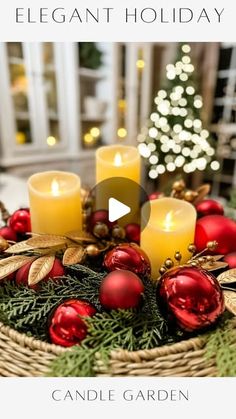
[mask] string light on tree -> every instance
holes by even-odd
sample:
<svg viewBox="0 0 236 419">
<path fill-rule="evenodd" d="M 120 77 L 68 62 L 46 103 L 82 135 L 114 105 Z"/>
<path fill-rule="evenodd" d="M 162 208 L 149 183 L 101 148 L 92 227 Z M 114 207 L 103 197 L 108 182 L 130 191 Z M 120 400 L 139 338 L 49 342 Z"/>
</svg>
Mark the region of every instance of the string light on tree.
<svg viewBox="0 0 236 419">
<path fill-rule="evenodd" d="M 173 172 L 177 169 L 181 169 L 186 173 L 191 173 L 197 170 L 204 171 L 207 167 L 214 171 L 219 170 L 220 166 L 219 162 L 215 158 L 215 151 L 211 143 L 209 132 L 203 126 L 200 114 L 203 103 L 202 97 L 197 92 L 194 77 L 194 65 L 192 64 L 190 55 L 191 49 L 190 44 L 180 45 L 178 58 L 175 64 L 168 64 L 166 67 L 166 75 L 168 82 L 168 88 L 159 90 L 154 100 L 155 110 L 153 111 L 147 124 L 142 130 L 138 137 L 138 146 L 140 154 L 146 159 L 149 167 L 149 178 L 154 179 L 166 172 Z"/>
</svg>

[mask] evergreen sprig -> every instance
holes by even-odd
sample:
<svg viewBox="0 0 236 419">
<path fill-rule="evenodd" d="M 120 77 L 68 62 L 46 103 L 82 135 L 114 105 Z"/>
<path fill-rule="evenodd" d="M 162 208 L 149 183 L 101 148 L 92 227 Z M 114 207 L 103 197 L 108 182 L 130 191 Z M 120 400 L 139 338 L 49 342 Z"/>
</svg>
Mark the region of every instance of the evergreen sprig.
<svg viewBox="0 0 236 419">
<path fill-rule="evenodd" d="M 107 312 L 102 309 L 99 300 L 99 290 L 101 282 L 105 274 L 104 272 L 96 272 L 88 267 L 80 265 L 75 265 L 67 269 L 67 276 L 61 278 L 56 281 L 51 280 L 42 284 L 39 292 L 16 284 L 7 279 L 0 285 L 0 320 L 19 331 L 44 340 L 48 340 L 47 331 L 48 319 L 53 309 L 59 304 L 67 299 L 76 298 L 88 301 L 96 307 L 97 313 L 94 317 L 85 319 L 88 325 L 88 335 L 81 345 L 77 345 L 55 359 L 51 365 L 50 375 L 57 376 L 91 376 L 95 374 L 95 357 L 101 358 L 104 363 L 108 362 L 111 350 L 121 348 L 132 351 L 142 349 L 149 349 L 169 343 L 173 343 L 186 337 L 180 330 L 170 327 L 167 321 L 160 312 L 156 299 L 156 285 L 148 278 L 143 278 L 145 289 L 142 303 L 138 309 L 130 310 L 122 310 Z M 221 323 L 207 335 L 206 355 L 208 360 L 214 356 L 220 376 L 236 376 L 236 345 L 235 330 L 227 323 L 228 317 L 223 316 Z"/>
<path fill-rule="evenodd" d="M 129 350 L 148 349 L 161 345 L 168 342 L 173 342 L 180 339 L 182 333 L 169 330 L 168 323 L 159 310 L 156 299 L 156 285 L 148 278 L 143 278 L 145 289 L 142 303 L 138 309 L 107 312 L 102 309 L 99 300 L 99 291 L 101 282 L 105 274 L 104 272 L 96 272 L 85 266 L 75 265 L 67 269 L 67 276 L 61 278 L 56 281 L 51 280 L 42 284 L 39 292 L 6 280 L 0 287 L 0 320 L 21 332 L 30 334 L 40 339 L 48 340 L 47 332 L 48 320 L 53 309 L 59 304 L 67 299 L 74 298 L 88 301 L 96 307 L 98 313 L 92 318 L 86 319 L 88 326 L 88 334 L 81 346 L 76 346 L 58 358 L 52 366 L 51 373 L 56 376 L 78 375 L 86 376 L 93 375 L 94 356 L 97 352 L 104 359 L 108 359 L 108 355 L 111 349 L 122 348 Z"/>
<path fill-rule="evenodd" d="M 99 357 L 106 363 L 109 358 L 109 354 L 111 350 L 121 348 L 131 351 L 142 349 L 149 349 L 179 340 L 183 337 L 183 333 L 176 329 L 170 330 L 167 322 L 160 312 L 156 300 L 156 285 L 147 278 L 144 278 L 145 291 L 142 305 L 139 309 L 131 310 L 122 310 L 99 313 L 88 320 L 88 334 L 81 346 L 74 346 L 71 350 L 64 353 L 52 362 L 49 375 L 54 376 L 91 376 L 95 375 L 94 364 L 95 357 Z"/>
<path fill-rule="evenodd" d="M 30 334 L 40 339 L 47 339 L 47 333 L 46 333 L 48 317 L 54 308 L 64 300 L 72 298 L 76 298 L 88 301 L 95 306 L 98 310 L 102 310 L 98 298 L 98 292 L 100 284 L 104 274 L 95 272 L 89 268 L 81 265 L 75 265 L 68 269 L 68 276 L 62 277 L 56 281 L 51 280 L 42 284 L 39 292 L 33 290 L 22 285 L 19 286 L 12 282 L 7 280 L 2 283 L 0 289 L 0 320 L 17 330 L 24 333 Z"/>
<path fill-rule="evenodd" d="M 236 329 L 231 327 L 233 326 L 229 320 L 224 322 L 217 328 L 211 333 L 208 336 L 206 348 L 206 355 L 207 359 L 215 359 L 216 364 L 219 377 L 236 377 Z"/>
<path fill-rule="evenodd" d="M 52 362 L 49 375 L 54 376 L 91 376 L 95 375 L 94 366 L 95 357 L 99 357 L 105 364 L 108 360 L 110 351 L 116 349 L 121 348 L 133 351 L 140 349 L 150 349 L 167 343 L 171 343 L 179 339 L 177 334 L 171 336 L 166 329 L 166 322 L 161 316 L 158 322 L 150 316 L 145 316 L 143 311 L 138 312 L 135 310 L 120 310 L 107 313 L 98 314 L 92 318 L 88 319 L 88 334 L 81 346 L 74 346 L 71 350 L 64 353 Z"/>
</svg>

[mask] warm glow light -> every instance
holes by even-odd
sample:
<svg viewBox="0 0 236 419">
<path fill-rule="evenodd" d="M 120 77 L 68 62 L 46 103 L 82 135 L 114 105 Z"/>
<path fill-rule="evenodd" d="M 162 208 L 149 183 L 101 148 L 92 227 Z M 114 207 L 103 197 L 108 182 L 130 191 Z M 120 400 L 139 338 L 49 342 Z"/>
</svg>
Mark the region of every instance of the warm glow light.
<svg viewBox="0 0 236 419">
<path fill-rule="evenodd" d="M 218 161 L 213 161 L 211 164 L 211 166 L 212 170 L 216 171 L 220 169 L 220 165 Z"/>
<path fill-rule="evenodd" d="M 126 100 L 124 99 L 119 99 L 118 104 L 119 109 L 123 111 L 126 109 Z"/>
<path fill-rule="evenodd" d="M 170 231 L 172 230 L 174 225 L 173 220 L 173 212 L 171 211 L 169 211 L 166 216 L 163 225 L 164 223 L 164 230 L 166 231 Z"/>
<path fill-rule="evenodd" d="M 181 81 L 187 81 L 188 79 L 188 75 L 186 73 L 182 73 L 182 75 L 181 73 L 179 77 Z"/>
<path fill-rule="evenodd" d="M 127 130 L 124 128 L 122 127 L 118 129 L 117 132 L 118 137 L 123 138 L 125 138 L 127 135 Z"/>
<path fill-rule="evenodd" d="M 50 136 L 47 138 L 47 142 L 48 146 L 54 146 L 55 145 L 57 141 L 55 137 L 51 136 Z"/>
<path fill-rule="evenodd" d="M 93 127 L 90 129 L 90 133 L 94 138 L 98 138 L 100 135 L 100 129 L 97 127 Z"/>
<path fill-rule="evenodd" d="M 186 44 L 182 46 L 182 51 L 185 53 L 189 53 L 191 51 L 191 47 L 187 44 Z"/>
<path fill-rule="evenodd" d="M 115 155 L 114 160 L 114 164 L 117 168 L 118 167 L 122 165 L 122 157 L 120 153 L 118 151 Z"/>
<path fill-rule="evenodd" d="M 58 196 L 60 195 L 59 184 L 57 180 L 55 179 L 54 178 L 51 184 L 51 191 L 53 196 Z"/>
<path fill-rule="evenodd" d="M 145 66 L 145 61 L 142 59 L 138 59 L 136 62 L 136 66 L 137 68 L 142 70 Z"/>
<path fill-rule="evenodd" d="M 94 137 L 90 134 L 92 133 L 86 133 L 84 136 L 84 141 L 86 144 L 90 144 L 94 142 Z"/>
<path fill-rule="evenodd" d="M 16 132 L 16 143 L 20 145 L 25 143 L 26 141 L 26 135 L 22 132 Z"/>
</svg>

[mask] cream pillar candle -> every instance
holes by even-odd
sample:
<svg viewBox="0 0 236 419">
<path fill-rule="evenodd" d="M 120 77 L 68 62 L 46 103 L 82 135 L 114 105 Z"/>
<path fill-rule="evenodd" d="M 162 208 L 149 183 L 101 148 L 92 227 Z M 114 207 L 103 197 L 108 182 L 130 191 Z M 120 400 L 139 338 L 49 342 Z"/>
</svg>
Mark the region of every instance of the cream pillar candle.
<svg viewBox="0 0 236 419">
<path fill-rule="evenodd" d="M 157 279 L 159 275 L 159 270 L 161 266 L 169 256 L 172 260 L 176 251 L 179 251 L 182 255 L 182 263 L 186 262 L 190 256 L 188 249 L 189 244 L 193 243 L 194 239 L 196 219 L 196 211 L 192 204 L 173 198 L 161 198 L 159 199 L 150 201 L 150 203 L 145 203 L 143 207 L 141 216 L 143 226 L 147 217 L 148 205 L 151 205 L 151 209 L 150 218 L 146 226 L 141 233 L 141 248 L 146 252 L 150 259 L 153 279 Z"/>
<path fill-rule="evenodd" d="M 136 147 L 120 145 L 113 145 L 109 146 L 104 146 L 97 149 L 96 154 L 96 184 L 104 180 L 114 177 L 124 177 L 134 181 L 140 184 L 140 156 L 137 148 Z"/>
<path fill-rule="evenodd" d="M 96 209 L 108 209 L 108 200 L 112 197 L 122 202 L 127 205 L 132 207 L 133 214 L 137 213 L 139 208 L 139 191 L 137 186 L 127 185 L 127 182 L 122 182 L 116 183 L 114 178 L 121 177 L 133 181 L 139 185 L 140 181 L 141 161 L 139 153 L 136 147 L 120 145 L 103 146 L 99 148 L 96 153 L 96 182 L 97 184 L 105 180 L 111 180 L 111 182 L 102 184 L 101 189 L 96 195 Z M 131 197 L 131 188 L 133 197 Z M 112 183 L 112 178 L 115 181 Z"/>
<path fill-rule="evenodd" d="M 80 179 L 76 174 L 59 171 L 48 171 L 46 172 L 38 173 L 31 176 L 28 181 L 28 185 L 31 217 L 32 232 L 37 233 L 44 233 L 49 234 L 62 235 L 70 231 L 78 231 L 82 229 L 82 215 L 80 191 Z"/>
</svg>

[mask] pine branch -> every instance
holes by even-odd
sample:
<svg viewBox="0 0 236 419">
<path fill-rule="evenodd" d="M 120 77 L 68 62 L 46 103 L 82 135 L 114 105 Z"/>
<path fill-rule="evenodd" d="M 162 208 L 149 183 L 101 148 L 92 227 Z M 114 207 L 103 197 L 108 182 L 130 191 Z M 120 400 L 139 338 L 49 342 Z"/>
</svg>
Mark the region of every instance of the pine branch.
<svg viewBox="0 0 236 419">
<path fill-rule="evenodd" d="M 42 338 L 42 330 L 46 330 L 47 319 L 52 310 L 59 304 L 66 299 L 75 298 L 87 300 L 97 308 L 97 310 L 102 310 L 98 298 L 100 284 L 104 274 L 97 273 L 88 268 L 81 265 L 77 265 L 67 269 L 73 276 L 63 277 L 56 281 L 52 280 L 42 283 L 39 293 L 24 286 L 19 286 L 10 281 L 4 281 L 0 288 L 0 320 L 19 331 L 24 332 L 29 332 L 39 338 Z M 46 339 L 46 332 L 43 335 Z M 38 335 L 37 330 L 41 330 Z"/>
<path fill-rule="evenodd" d="M 110 351 L 116 349 L 121 348 L 133 351 L 140 349 L 148 349 L 168 343 L 174 342 L 181 338 L 176 333 L 172 335 L 168 334 L 165 320 L 160 316 L 158 321 L 145 314 L 143 311 L 123 310 L 99 314 L 88 320 L 89 325 L 87 338 L 83 342 L 82 346 L 76 346 L 59 357 L 51 364 L 50 375 L 55 376 L 90 376 L 94 375 L 94 360 L 96 355 L 106 363 L 109 358 Z"/>
<path fill-rule="evenodd" d="M 134 310 L 124 310 L 108 312 L 103 311 L 99 301 L 99 288 L 105 273 L 96 272 L 85 266 L 77 265 L 67 269 L 68 275 L 55 282 L 51 280 L 42 284 L 39 293 L 23 286 L 18 286 L 12 282 L 6 280 L 0 288 L 0 320 L 21 332 L 30 334 L 40 339 L 47 340 L 47 323 L 49 315 L 56 306 L 66 299 L 75 298 L 87 300 L 97 308 L 97 315 L 87 320 L 88 326 L 88 335 L 81 346 L 76 346 L 58 358 L 52 366 L 51 373 L 56 376 L 66 376 L 70 375 L 87 376 L 94 374 L 93 368 L 95 353 L 108 361 L 110 350 L 117 348 L 123 348 L 131 351 L 139 349 L 148 349 L 178 340 L 183 336 L 177 330 L 170 331 L 167 322 L 160 312 L 156 300 L 156 285 L 148 278 L 143 278 L 145 289 L 143 301 L 139 308 Z"/>
<path fill-rule="evenodd" d="M 236 377 L 236 329 L 232 327 L 229 321 L 225 321 L 215 331 L 209 334 L 207 343 L 206 348 L 206 355 L 207 359 L 215 359 L 219 376 L 222 377 Z"/>
</svg>

